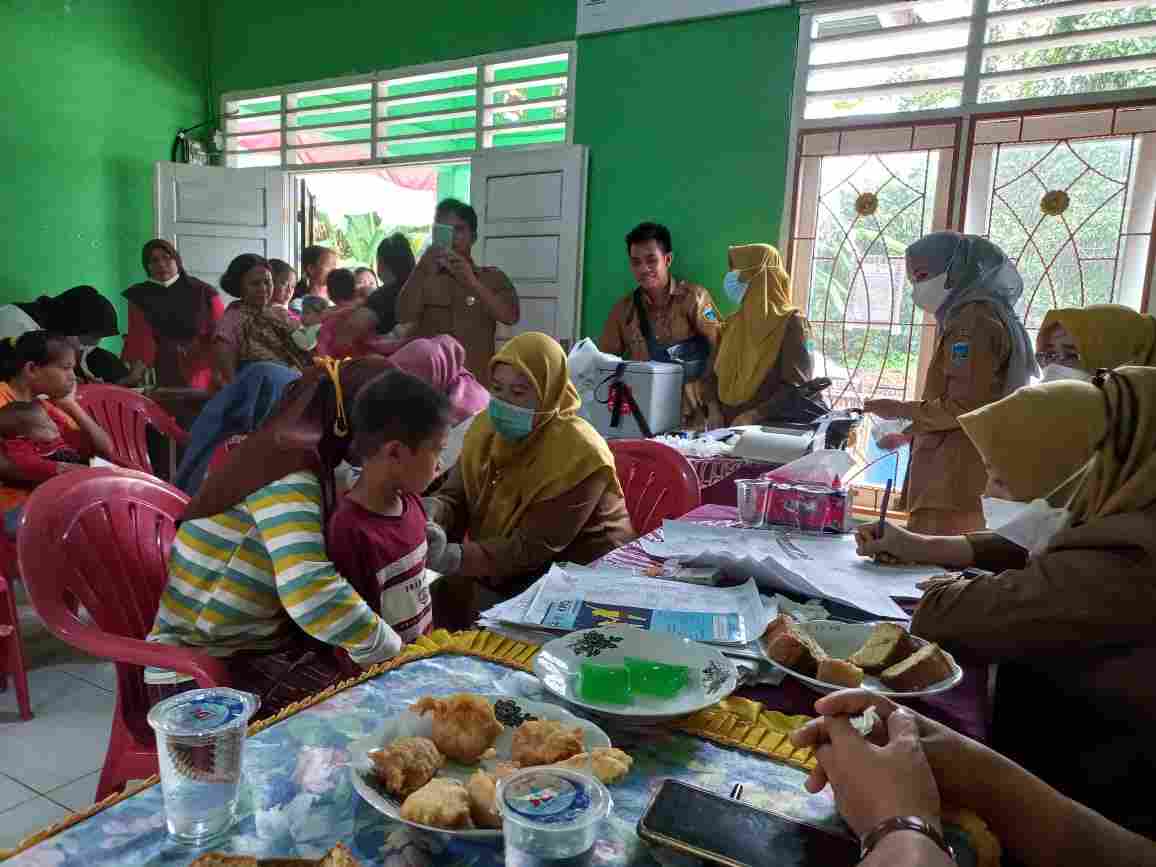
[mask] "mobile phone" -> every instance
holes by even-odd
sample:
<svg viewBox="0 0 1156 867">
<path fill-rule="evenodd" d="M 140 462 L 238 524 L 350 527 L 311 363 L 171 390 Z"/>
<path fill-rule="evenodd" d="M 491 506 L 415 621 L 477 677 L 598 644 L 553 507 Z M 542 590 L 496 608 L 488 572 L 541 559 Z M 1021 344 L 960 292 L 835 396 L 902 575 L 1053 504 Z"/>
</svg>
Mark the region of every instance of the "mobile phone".
<svg viewBox="0 0 1156 867">
<path fill-rule="evenodd" d="M 662 781 L 638 823 L 637 830 L 639 837 L 651 843 L 669 847 L 711 863 L 733 867 L 850 867 L 860 861 L 860 844 L 853 838 L 730 798 L 668 777 Z"/>
<path fill-rule="evenodd" d="M 448 249 L 452 246 L 455 231 L 453 226 L 435 223 L 432 228 L 432 246 L 440 247 Z"/>
</svg>

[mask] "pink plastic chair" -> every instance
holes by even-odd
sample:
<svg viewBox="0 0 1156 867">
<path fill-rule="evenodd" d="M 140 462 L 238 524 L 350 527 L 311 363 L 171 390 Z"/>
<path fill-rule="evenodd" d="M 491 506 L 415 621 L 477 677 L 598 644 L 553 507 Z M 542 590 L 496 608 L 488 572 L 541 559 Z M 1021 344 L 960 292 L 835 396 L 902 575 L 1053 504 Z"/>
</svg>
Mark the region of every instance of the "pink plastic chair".
<svg viewBox="0 0 1156 867">
<path fill-rule="evenodd" d="M 179 446 L 187 444 L 189 435 L 160 405 L 131 389 L 109 384 L 82 385 L 78 390 L 78 401 L 110 435 L 120 461 L 130 468 L 156 475 L 149 455 L 146 431 L 150 426 Z M 170 447 L 169 479 L 176 475 L 176 449 Z"/>
<path fill-rule="evenodd" d="M 6 577 L 0 574 L 0 691 L 6 691 L 8 676 L 12 677 L 21 720 L 32 719 L 26 666 L 17 610 L 13 590 Z"/>
<path fill-rule="evenodd" d="M 635 439 L 617 439 L 608 442 L 615 459 L 617 474 L 623 489 L 627 507 L 634 529 L 641 536 L 659 527 L 664 519 L 681 517 L 701 504 L 701 497 L 697 478 L 692 467 L 683 455 L 673 448 L 651 440 Z"/>
<path fill-rule="evenodd" d="M 97 801 L 122 788 L 127 780 L 145 778 L 158 771 L 155 740 L 146 718 L 149 702 L 143 679 L 143 666 L 155 666 L 189 675 L 202 687 L 229 684 L 224 664 L 203 652 L 143 641 L 152 627 L 166 581 L 169 550 L 176 531 L 175 523 L 188 501 L 184 494 L 156 478 L 135 471 L 88 469 L 61 475 L 37 487 L 27 502 L 17 545 L 20 569 L 32 602 L 47 627 L 60 639 L 90 654 L 115 661 L 117 672 L 117 700 L 108 749 L 96 794 Z M 75 610 L 77 602 L 88 614 L 82 621 Z"/>
</svg>

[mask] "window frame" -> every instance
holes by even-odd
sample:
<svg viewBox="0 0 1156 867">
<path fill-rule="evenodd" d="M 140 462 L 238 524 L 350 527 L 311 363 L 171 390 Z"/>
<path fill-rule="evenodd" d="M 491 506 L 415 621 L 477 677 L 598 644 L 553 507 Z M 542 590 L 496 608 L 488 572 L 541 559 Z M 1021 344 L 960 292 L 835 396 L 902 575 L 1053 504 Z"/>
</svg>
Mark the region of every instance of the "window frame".
<svg viewBox="0 0 1156 867">
<path fill-rule="evenodd" d="M 1020 116 L 1084 110 L 1107 107 L 1126 107 L 1156 102 L 1156 86 L 1089 93 L 1062 95 L 983 103 L 977 101 L 988 20 L 987 0 L 973 0 L 960 107 L 858 115 L 834 118 L 804 119 L 810 56 L 812 21 L 816 14 L 855 9 L 864 5 L 862 0 L 812 0 L 800 5 L 800 17 L 787 163 L 791 182 L 784 191 L 779 241 L 789 271 L 792 227 L 795 217 L 802 136 L 814 132 L 839 131 L 904 124 L 958 121 L 957 159 L 948 208 L 948 228 L 962 232 L 976 122 L 1000 116 Z M 1150 252 L 1148 269 L 1142 288 L 1142 312 L 1156 313 L 1156 255 Z M 1074 5 L 1082 0 L 1068 0 Z"/>
<path fill-rule="evenodd" d="M 299 173 L 390 165 L 413 165 L 467 160 L 471 155 L 494 148 L 485 142 L 494 133 L 519 131 L 529 127 L 565 123 L 565 134 L 562 142 L 512 145 L 498 148 L 502 150 L 528 150 L 573 144 L 575 92 L 578 46 L 576 40 L 408 66 L 377 70 L 372 73 L 290 83 L 281 86 L 222 92 L 218 101 L 219 125 L 225 140 L 222 163 L 228 167 L 230 153 L 280 153 L 280 164 L 268 167 Z M 459 135 L 474 134 L 474 148 L 415 155 L 384 156 L 387 138 L 380 132 L 387 118 L 381 115 L 382 97 L 379 86 L 393 79 L 449 73 L 477 68 L 474 107 L 462 111 L 472 111 L 476 123 L 468 130 L 460 130 Z M 313 91 L 358 85 L 370 87 L 370 119 L 346 124 L 370 127 L 369 158 L 318 163 L 291 162 L 290 153 L 297 147 L 289 143 L 289 134 L 309 127 L 289 126 L 289 119 L 297 113 L 312 110 L 291 108 L 288 103 L 292 96 Z M 566 93 L 563 98 L 566 108 L 565 121 L 545 121 L 489 127 L 485 122 L 494 106 L 485 104 L 486 91 L 498 85 L 487 80 L 486 69 L 508 63 L 563 54 L 567 56 Z M 229 151 L 225 124 L 231 117 L 227 109 L 230 102 L 277 97 L 280 101 L 280 125 L 276 130 L 280 136 L 280 147 L 265 150 Z M 406 142 L 456 134 L 439 132 L 405 137 Z M 340 147 L 341 143 L 308 147 Z M 334 105 L 331 110 L 339 110 L 342 106 Z"/>
</svg>

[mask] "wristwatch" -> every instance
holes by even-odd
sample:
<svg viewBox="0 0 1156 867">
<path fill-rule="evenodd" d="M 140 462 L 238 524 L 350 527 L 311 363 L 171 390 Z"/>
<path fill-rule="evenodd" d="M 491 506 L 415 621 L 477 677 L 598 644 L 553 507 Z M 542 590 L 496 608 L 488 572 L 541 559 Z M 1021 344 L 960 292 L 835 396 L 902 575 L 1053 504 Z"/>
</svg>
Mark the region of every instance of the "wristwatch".
<svg viewBox="0 0 1156 867">
<path fill-rule="evenodd" d="M 861 845 L 860 860 L 865 859 L 882 839 L 893 831 L 907 830 L 922 834 L 932 840 L 954 863 L 955 859 L 955 853 L 938 830 L 924 819 L 916 816 L 900 816 L 888 819 L 878 824 L 862 838 Z"/>
</svg>

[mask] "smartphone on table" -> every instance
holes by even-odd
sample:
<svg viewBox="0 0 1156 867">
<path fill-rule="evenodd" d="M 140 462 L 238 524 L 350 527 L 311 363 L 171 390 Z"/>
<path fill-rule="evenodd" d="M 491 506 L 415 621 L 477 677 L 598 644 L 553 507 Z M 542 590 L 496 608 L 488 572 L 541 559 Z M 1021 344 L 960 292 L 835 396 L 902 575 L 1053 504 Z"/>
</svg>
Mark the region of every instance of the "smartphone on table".
<svg viewBox="0 0 1156 867">
<path fill-rule="evenodd" d="M 432 238 L 431 245 L 442 248 L 447 250 L 451 248 L 455 231 L 453 226 L 445 224 L 437 224 L 435 223 L 432 228 Z"/>
<path fill-rule="evenodd" d="M 844 835 L 730 798 L 678 780 L 663 779 L 637 825 L 638 836 L 649 843 L 668 847 L 723 867 L 851 867 L 860 861 L 860 843 L 848 834 Z"/>
</svg>

